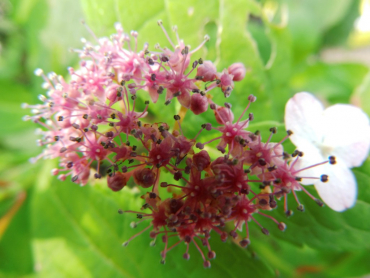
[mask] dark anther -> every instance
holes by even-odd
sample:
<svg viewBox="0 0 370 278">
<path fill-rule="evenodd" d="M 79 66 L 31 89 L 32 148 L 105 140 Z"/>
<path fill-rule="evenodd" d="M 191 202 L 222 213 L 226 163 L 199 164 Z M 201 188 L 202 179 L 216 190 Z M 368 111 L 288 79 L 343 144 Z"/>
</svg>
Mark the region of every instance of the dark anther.
<svg viewBox="0 0 370 278">
<path fill-rule="evenodd" d="M 150 102 L 147 100 L 143 103 L 146 105 L 149 105 Z"/>
<path fill-rule="evenodd" d="M 165 105 L 169 105 L 171 102 L 171 100 L 167 100 L 165 103 Z"/>
<path fill-rule="evenodd" d="M 275 165 L 267 168 L 269 172 L 271 172 L 277 169 L 277 167 Z"/>
<path fill-rule="evenodd" d="M 174 115 L 174 119 L 177 121 L 181 119 L 182 118 L 178 115 Z"/>
<path fill-rule="evenodd" d="M 152 192 L 149 193 L 149 198 L 154 199 L 157 197 L 156 193 Z"/>
<path fill-rule="evenodd" d="M 116 115 L 117 114 L 113 113 L 109 116 L 113 119 L 116 119 Z"/>
<path fill-rule="evenodd" d="M 161 182 L 160 187 L 167 187 L 168 185 L 168 183 L 166 182 Z"/>
<path fill-rule="evenodd" d="M 88 114 L 85 114 L 81 117 L 84 119 L 88 119 Z"/>
<path fill-rule="evenodd" d="M 299 204 L 297 208 L 297 210 L 303 212 L 305 209 L 303 205 L 301 204 Z"/>
<path fill-rule="evenodd" d="M 224 105 L 226 108 L 231 109 L 232 108 L 232 104 L 230 103 L 225 102 Z"/>
<path fill-rule="evenodd" d="M 252 171 L 250 169 L 244 169 L 244 173 L 248 174 Z"/>
<path fill-rule="evenodd" d="M 305 154 L 301 151 L 299 151 L 298 155 L 299 157 L 303 157 L 304 155 Z"/>
<path fill-rule="evenodd" d="M 114 135 L 115 134 L 111 131 L 107 132 L 106 133 L 106 137 L 113 137 Z"/>
<path fill-rule="evenodd" d="M 198 61 L 194 61 L 192 65 L 193 69 L 194 68 L 198 65 Z"/>
<path fill-rule="evenodd" d="M 246 248 L 250 243 L 250 240 L 248 238 L 244 238 L 244 239 L 239 242 L 239 243 L 242 248 Z"/>
<path fill-rule="evenodd" d="M 272 209 L 277 207 L 277 202 L 275 200 L 271 200 L 269 203 L 269 205 Z"/>
<path fill-rule="evenodd" d="M 210 105 L 210 109 L 215 110 L 216 109 L 216 105 L 213 103 L 211 104 Z"/>
<path fill-rule="evenodd" d="M 164 90 L 164 87 L 163 86 L 159 86 L 158 90 L 157 91 L 158 94 L 162 94 Z"/>
<path fill-rule="evenodd" d="M 60 137 L 58 136 L 54 136 L 54 139 L 55 141 L 59 141 Z"/>
<path fill-rule="evenodd" d="M 120 82 L 121 86 L 125 86 L 125 82 L 127 82 L 123 80 Z"/>
<path fill-rule="evenodd" d="M 168 62 L 169 60 L 170 59 L 166 56 L 162 56 L 161 59 L 162 62 Z"/>
<path fill-rule="evenodd" d="M 137 214 L 137 218 L 142 219 L 143 215 L 141 214 Z"/>
<path fill-rule="evenodd" d="M 137 155 L 137 153 L 135 152 L 131 152 L 130 155 L 130 157 L 136 157 Z"/>
<path fill-rule="evenodd" d="M 154 63 L 153 59 L 149 58 L 148 61 L 149 66 L 150 65 L 154 65 Z"/>
<path fill-rule="evenodd" d="M 295 180 L 300 182 L 301 180 L 302 182 L 302 178 L 300 177 L 295 177 Z"/>
<path fill-rule="evenodd" d="M 181 179 L 182 177 L 182 173 L 180 172 L 175 172 L 174 175 L 174 179 L 177 181 Z"/>
<path fill-rule="evenodd" d="M 203 59 L 201 58 L 199 58 L 198 62 L 200 63 L 198 64 L 203 64 Z"/>
<path fill-rule="evenodd" d="M 195 79 L 198 80 L 202 80 L 203 78 L 203 76 L 196 76 Z"/>
<path fill-rule="evenodd" d="M 123 210 L 121 209 L 119 209 L 118 212 L 119 214 L 123 214 Z"/>
<path fill-rule="evenodd" d="M 68 168 L 72 168 L 73 166 L 73 161 L 72 163 L 71 161 L 67 163 L 66 167 Z"/>
<path fill-rule="evenodd" d="M 131 98 L 133 100 L 135 100 L 137 98 L 136 95 L 132 95 Z"/>
<path fill-rule="evenodd" d="M 255 133 L 253 133 L 257 136 L 260 135 L 260 131 L 258 130 L 257 129 Z"/>
<path fill-rule="evenodd" d="M 136 151 L 137 147 L 137 146 L 134 145 L 132 148 L 133 151 Z"/>
<path fill-rule="evenodd" d="M 278 178 L 274 180 L 275 185 L 276 184 L 280 184 L 281 183 L 281 179 L 279 178 Z"/>
<path fill-rule="evenodd" d="M 299 152 L 300 151 L 296 150 L 292 153 L 292 157 L 296 157 L 299 153 Z"/>
<path fill-rule="evenodd" d="M 324 203 L 319 199 L 315 199 L 315 202 L 321 207 L 325 206 L 324 205 Z"/>
<path fill-rule="evenodd" d="M 264 158 L 260 158 L 259 160 L 258 158 L 258 161 L 260 165 L 261 166 L 265 166 L 267 164 Z"/>
<path fill-rule="evenodd" d="M 76 176 L 73 176 L 71 180 L 73 181 L 71 182 L 76 182 L 78 179 L 78 175 L 74 175 Z"/>
<path fill-rule="evenodd" d="M 134 159 L 129 159 L 128 162 L 130 164 L 132 164 L 134 161 Z"/>
<path fill-rule="evenodd" d="M 151 74 L 151 80 L 154 81 L 156 80 L 156 76 L 153 72 L 153 74 Z"/>
<path fill-rule="evenodd" d="M 262 228 L 261 230 L 263 234 L 268 235 L 269 235 L 269 231 L 265 228 Z"/>
<path fill-rule="evenodd" d="M 254 119 L 254 114 L 253 113 L 249 113 L 249 121 L 255 120 Z"/>
<path fill-rule="evenodd" d="M 195 93 L 199 93 L 200 90 L 198 89 L 192 89 L 192 92 Z"/>
<path fill-rule="evenodd" d="M 328 175 L 324 175 L 326 174 L 320 176 L 322 177 L 320 178 L 321 182 L 327 182 L 328 180 Z"/>
<path fill-rule="evenodd" d="M 64 119 L 64 117 L 62 116 L 58 116 L 58 121 L 63 121 Z"/>
<path fill-rule="evenodd" d="M 269 130 L 271 133 L 276 134 L 277 132 L 277 128 L 275 127 L 271 127 Z"/>
<path fill-rule="evenodd" d="M 333 165 L 334 164 L 336 164 L 336 160 L 335 156 L 329 156 L 329 163 Z"/>
<path fill-rule="evenodd" d="M 101 179 L 101 175 L 99 173 L 95 173 L 94 176 L 95 179 Z"/>
<path fill-rule="evenodd" d="M 252 94 L 248 96 L 248 100 L 251 102 L 255 102 L 257 98 Z"/>
<path fill-rule="evenodd" d="M 287 130 L 287 135 L 290 136 L 294 133 L 290 130 Z"/>
<path fill-rule="evenodd" d="M 293 215 L 293 211 L 291 210 L 287 210 L 285 213 L 287 217 L 289 217 Z"/>
<path fill-rule="evenodd" d="M 110 127 L 114 127 L 115 125 L 116 124 L 112 122 L 108 124 Z"/>
</svg>

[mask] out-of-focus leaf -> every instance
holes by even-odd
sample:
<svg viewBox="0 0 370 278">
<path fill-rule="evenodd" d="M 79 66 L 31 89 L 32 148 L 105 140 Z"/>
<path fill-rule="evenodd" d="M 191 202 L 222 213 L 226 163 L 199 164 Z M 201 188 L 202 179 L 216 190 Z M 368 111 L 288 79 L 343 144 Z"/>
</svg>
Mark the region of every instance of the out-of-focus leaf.
<svg viewBox="0 0 370 278">
<path fill-rule="evenodd" d="M 360 0 L 355 0 L 350 2 L 350 6 L 347 8 L 346 12 L 338 22 L 323 34 L 323 45 L 337 45 L 345 43 L 351 31 L 352 31 L 355 20 L 359 17 L 359 10 Z"/>
<path fill-rule="evenodd" d="M 31 248 L 31 241 L 29 215 L 29 202 L 26 196 L 26 201 L 22 204 L 20 209 L 12 219 L 6 231 L 2 236 L 0 242 L 0 257 L 2 258 L 0 261 L 0 268 L 2 273 L 8 277 L 23 277 L 23 275 L 30 274 L 33 272 L 33 256 Z"/>
<path fill-rule="evenodd" d="M 351 95 L 354 91 L 357 85 L 361 83 L 368 71 L 366 66 L 358 64 L 328 64 L 317 62 L 301 71 L 297 72 L 291 79 L 291 86 L 296 92 L 305 91 L 313 93 L 319 97 L 327 100 L 331 103 L 348 103 Z"/>
<path fill-rule="evenodd" d="M 370 73 L 368 73 L 361 84 L 356 90 L 352 96 L 351 101 L 354 104 L 360 107 L 369 115 L 370 115 Z"/>
<path fill-rule="evenodd" d="M 230 243 L 222 243 L 217 234 L 212 234 L 211 247 L 217 254 L 217 258 L 213 260 L 211 269 L 204 269 L 201 257 L 195 247 L 190 248 L 191 259 L 187 261 L 181 258 L 187 247 L 181 244 L 169 252 L 165 265 L 160 265 L 160 251 L 165 247 L 159 239 L 155 247 L 149 248 L 150 237 L 147 232 L 134 240 L 124 249 L 121 245 L 124 241 L 147 226 L 145 222 L 140 224 L 136 230 L 131 229 L 129 223 L 135 220 L 135 214 L 128 213 L 121 215 L 117 214 L 118 209 L 138 209 L 143 202 L 135 191 L 126 189 L 117 193 L 109 191 L 99 185 L 81 187 L 73 183 L 56 181 L 55 177 L 44 175 L 51 166 L 49 162 L 37 180 L 37 186 L 33 192 L 31 210 L 33 227 L 35 262 L 39 270 L 38 277 L 147 277 L 154 273 L 162 277 L 184 277 L 206 275 L 211 275 L 232 277 L 242 273 L 249 274 L 255 277 L 272 277 L 273 272 L 259 259 L 253 258 L 248 251 L 239 248 Z M 173 238 L 173 243 L 178 242 Z"/>
<path fill-rule="evenodd" d="M 289 10 L 289 27 L 294 45 L 294 56 L 296 61 L 301 61 L 307 57 L 311 53 L 317 50 L 317 48 L 321 43 L 321 36 L 324 32 L 338 23 L 346 14 L 351 4 L 352 0 L 330 0 L 323 2 L 319 0 L 306 0 L 300 1 L 290 0 L 287 1 Z"/>
</svg>

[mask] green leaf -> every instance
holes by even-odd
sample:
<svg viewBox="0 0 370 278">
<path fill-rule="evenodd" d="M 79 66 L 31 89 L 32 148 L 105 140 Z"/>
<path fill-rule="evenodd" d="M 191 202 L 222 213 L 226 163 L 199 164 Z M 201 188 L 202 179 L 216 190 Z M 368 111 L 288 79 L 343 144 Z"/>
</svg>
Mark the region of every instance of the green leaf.
<svg viewBox="0 0 370 278">
<path fill-rule="evenodd" d="M 362 81 L 368 72 L 368 68 L 366 66 L 359 64 L 326 64 L 321 62 L 317 62 L 309 66 L 303 70 L 298 72 L 293 76 L 292 75 L 291 84 L 292 88 L 297 92 L 302 91 L 308 91 L 313 93 L 320 97 L 325 99 L 332 103 L 348 103 L 351 96 L 355 89 Z M 363 85 L 364 87 L 363 91 L 366 92 L 366 85 Z M 364 103 L 366 103 L 366 99 L 364 99 Z M 365 83 L 366 84 L 366 78 Z"/>
<path fill-rule="evenodd" d="M 135 221 L 135 215 L 129 213 L 121 215 L 117 213 L 118 209 L 139 209 L 143 202 L 137 190 L 125 189 L 120 192 L 112 192 L 105 186 L 98 184 L 83 187 L 67 182 L 60 182 L 47 174 L 52 166 L 49 162 L 40 173 L 32 198 L 31 211 L 33 227 L 33 248 L 36 262 L 40 267 L 38 277 L 147 277 L 154 273 L 162 277 L 194 277 L 202 275 L 211 275 L 233 277 L 241 273 L 249 274 L 255 277 L 272 277 L 273 273 L 264 263 L 261 259 L 253 258 L 251 253 L 229 242 L 223 244 L 217 234 L 212 234 L 211 247 L 217 254 L 217 258 L 213 260 L 211 269 L 204 269 L 202 260 L 200 255 L 193 245 L 190 249 L 191 260 L 187 261 L 181 258 L 187 247 L 181 244 L 169 252 L 165 265 L 160 265 L 160 251 L 164 249 L 164 244 L 158 240 L 155 247 L 149 248 L 150 237 L 147 232 L 134 239 L 126 248 L 121 247 L 123 242 L 146 227 L 148 223 L 142 222 L 134 231 L 129 225 L 130 221 Z M 172 244 L 178 240 L 173 239 Z"/>
<path fill-rule="evenodd" d="M 6 277 L 20 277 L 27 274 L 32 274 L 34 265 L 31 247 L 31 240 L 29 214 L 29 198 L 26 197 L 26 200 L 11 221 L 6 231 L 0 241 L 0 257 L 2 258 L 0 261 L 0 266 L 1 272 L 7 275 Z"/>
<path fill-rule="evenodd" d="M 315 52 L 321 43 L 321 37 L 325 31 L 336 25 L 345 15 L 351 4 L 352 0 L 330 0 L 323 2 L 319 0 L 308 0 L 298 1 L 291 0 L 287 1 L 289 12 L 289 22 L 288 24 L 292 38 L 293 43 L 295 61 L 303 61 L 310 53 Z"/>
<path fill-rule="evenodd" d="M 370 115 L 370 73 L 368 73 L 365 77 L 363 81 L 357 88 L 352 96 L 352 102 L 356 105 L 360 107 L 369 115 Z"/>
</svg>

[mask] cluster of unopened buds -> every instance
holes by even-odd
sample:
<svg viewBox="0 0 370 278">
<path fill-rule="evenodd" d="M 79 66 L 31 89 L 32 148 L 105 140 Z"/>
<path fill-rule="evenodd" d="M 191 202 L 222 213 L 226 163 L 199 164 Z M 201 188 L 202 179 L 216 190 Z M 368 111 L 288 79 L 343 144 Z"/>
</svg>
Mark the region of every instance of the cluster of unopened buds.
<svg viewBox="0 0 370 278">
<path fill-rule="evenodd" d="M 264 143 L 259 133 L 248 131 L 247 127 L 254 118 L 253 114 L 246 112 L 257 97 L 250 95 L 245 97 L 246 108 L 236 120 L 229 103 L 220 106 L 212 101 L 212 94 L 222 93 L 228 98 L 234 87 L 234 82 L 242 80 L 247 73 L 242 63 L 236 63 L 219 73 L 211 61 L 193 58 L 195 52 L 207 42 L 208 37 L 193 51 L 179 38 L 175 27 L 177 43 L 173 43 L 163 26 L 158 22 L 173 49 L 157 47 L 152 52 L 146 44 L 142 50 L 137 50 L 137 32 L 131 32 L 131 36 L 124 33 L 120 24 L 116 25 L 117 33 L 108 38 L 97 39 L 97 46 L 84 40 L 84 48 L 77 51 L 82 59 L 78 69 L 69 68 L 70 78 L 68 82 L 53 73 L 46 76 L 41 69 L 35 72 L 45 79 L 44 88 L 48 90 L 47 96 L 40 96 L 41 105 L 23 105 L 32 109 L 34 115 L 25 117 L 43 126 L 41 144 L 44 148 L 44 152 L 34 159 L 59 157 L 60 161 L 59 167 L 51 172 L 61 180 L 70 179 L 75 183 L 85 185 L 91 178 L 100 179 L 107 175 L 107 186 L 114 191 L 119 191 L 133 179 L 135 185 L 148 191 L 142 196 L 144 203 L 141 211 L 119 211 L 119 213 L 135 213 L 140 222 L 147 220 L 150 224 L 123 244 L 125 246 L 135 237 L 149 229 L 153 245 L 158 237 L 165 243 L 161 255 L 163 264 L 168 252 L 180 243 L 185 243 L 184 258 L 189 259 L 189 245 L 194 244 L 202 257 L 205 267 L 210 267 L 210 260 L 215 258 L 216 254 L 209 244 L 209 237 L 218 235 L 223 242 L 231 238 L 245 248 L 250 244 L 249 223 L 254 222 L 266 236 L 270 232 L 258 222 L 260 217 L 267 217 L 283 232 L 287 225 L 267 214 L 277 207 L 280 200 L 287 217 L 293 213 L 288 207 L 287 196 L 292 194 L 297 202 L 298 210 L 303 211 L 304 207 L 298 200 L 297 191 L 304 191 L 321 207 L 324 203 L 310 194 L 302 185 L 303 180 L 327 182 L 329 177 L 323 173 L 319 176 L 305 176 L 300 173 L 309 168 L 325 164 L 335 164 L 335 157 L 331 156 L 326 160 L 304 168 L 297 167 L 304 154 L 298 150 L 291 154 L 284 152 L 281 144 L 293 133 L 289 130 L 282 141 L 275 143 L 271 142 L 272 136 L 278 131 L 274 127 L 270 129 L 271 135 Z M 145 122 L 148 111 L 149 100 L 145 102 L 145 108 L 138 110 L 140 99 L 150 97 L 152 103 L 170 105 L 176 98 L 182 106 L 180 115 L 174 115 L 173 122 Z M 197 115 L 206 112 L 210 107 L 218 124 L 200 123 L 199 132 L 194 138 L 188 138 L 181 125 L 185 112 Z M 215 137 L 207 142 L 200 140 L 201 133 L 213 133 Z M 218 157 L 209 154 L 210 145 L 217 143 Z M 173 176 L 173 180 L 163 180 L 163 172 Z M 162 198 L 164 190 L 173 194 L 170 198 Z M 169 128 L 175 122 L 178 128 Z"/>
</svg>

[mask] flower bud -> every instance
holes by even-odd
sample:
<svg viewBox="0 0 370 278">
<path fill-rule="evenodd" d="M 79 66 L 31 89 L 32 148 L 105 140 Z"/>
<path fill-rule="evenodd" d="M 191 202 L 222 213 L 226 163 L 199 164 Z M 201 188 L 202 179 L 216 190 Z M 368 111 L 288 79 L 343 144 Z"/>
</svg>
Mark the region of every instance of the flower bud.
<svg viewBox="0 0 370 278">
<path fill-rule="evenodd" d="M 217 72 L 217 70 L 213 63 L 210 61 L 204 61 L 203 64 L 199 65 L 197 69 L 197 76 L 201 76 L 203 81 L 205 82 L 214 80 L 216 76 Z"/>
<path fill-rule="evenodd" d="M 115 172 L 114 175 L 108 177 L 107 181 L 108 185 L 108 187 L 114 191 L 119 191 L 126 185 L 127 181 L 125 175 L 120 172 Z"/>
<path fill-rule="evenodd" d="M 135 182 L 136 183 L 141 186 L 145 188 L 147 188 L 153 185 L 155 181 L 156 177 L 155 173 L 150 169 L 149 168 L 146 168 L 142 169 L 135 171 L 134 175 L 133 175 Z"/>
<path fill-rule="evenodd" d="M 245 66 L 241 63 L 235 63 L 228 67 L 228 73 L 233 75 L 233 81 L 240 81 L 244 78 L 246 74 L 246 70 Z"/>
<path fill-rule="evenodd" d="M 208 153 L 208 152 L 203 150 L 203 151 L 200 152 L 194 155 L 193 158 L 194 165 L 195 165 L 198 171 L 201 171 L 208 167 L 210 164 L 210 157 Z"/>
<path fill-rule="evenodd" d="M 191 96 L 190 105 L 190 110 L 196 115 L 198 115 L 208 110 L 208 101 L 207 97 L 203 96 L 200 94 L 194 94 Z"/>
</svg>

